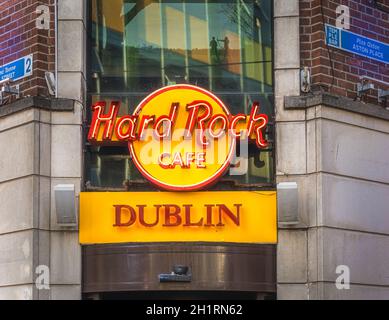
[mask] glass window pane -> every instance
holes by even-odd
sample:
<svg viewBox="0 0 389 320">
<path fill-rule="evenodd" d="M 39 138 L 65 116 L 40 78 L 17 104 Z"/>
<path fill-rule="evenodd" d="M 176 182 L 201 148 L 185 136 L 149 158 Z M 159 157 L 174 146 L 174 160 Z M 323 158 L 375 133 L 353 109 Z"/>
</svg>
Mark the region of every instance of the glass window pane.
<svg viewBox="0 0 389 320">
<path fill-rule="evenodd" d="M 89 104 L 103 100 L 109 103 L 114 100 L 121 102 L 120 115 L 131 113 L 142 99 L 151 92 L 164 86 L 179 83 L 188 83 L 200 86 L 213 92 L 229 107 L 232 113 L 249 113 L 253 102 L 258 100 L 261 104 L 261 110 L 271 118 L 273 114 L 272 11 L 272 0 L 255 0 L 191 1 L 187 0 L 173 1 L 143 0 L 139 1 L 127 0 L 92 0 L 91 13 L 89 59 L 90 72 L 89 79 Z M 124 180 L 145 182 L 132 163 L 126 147 L 120 148 L 99 147 L 89 146 L 86 172 L 91 185 L 110 187 L 121 187 Z M 229 183 L 241 185 L 273 184 L 273 143 L 268 150 L 260 150 L 253 145 L 248 146 L 247 174 L 240 176 L 225 175 L 215 188 L 222 188 Z M 273 140 L 271 127 L 267 135 L 268 140 Z"/>
</svg>

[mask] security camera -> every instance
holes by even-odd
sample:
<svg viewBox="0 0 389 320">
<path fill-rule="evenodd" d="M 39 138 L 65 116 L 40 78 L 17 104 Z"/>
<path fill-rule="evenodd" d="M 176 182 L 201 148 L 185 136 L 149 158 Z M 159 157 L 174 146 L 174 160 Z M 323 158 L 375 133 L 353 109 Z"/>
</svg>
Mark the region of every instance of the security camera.
<svg viewBox="0 0 389 320">
<path fill-rule="evenodd" d="M 53 96 L 56 94 L 56 86 L 55 77 L 53 73 L 51 72 L 45 72 L 45 78 L 46 82 L 49 92 L 50 95 Z"/>
</svg>

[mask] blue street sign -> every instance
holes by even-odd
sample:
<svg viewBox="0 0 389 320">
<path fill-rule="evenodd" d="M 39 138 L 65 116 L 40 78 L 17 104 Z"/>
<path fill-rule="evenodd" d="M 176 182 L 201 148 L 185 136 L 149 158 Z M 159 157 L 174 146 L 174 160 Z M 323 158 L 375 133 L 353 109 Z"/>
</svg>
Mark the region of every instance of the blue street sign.
<svg viewBox="0 0 389 320">
<path fill-rule="evenodd" d="M 374 40 L 343 29 L 337 28 L 333 26 L 327 24 L 325 25 L 326 41 L 326 45 L 333 47 L 352 53 L 372 59 L 381 62 L 388 64 L 389 62 L 389 44 Z"/>
<path fill-rule="evenodd" d="M 28 76 L 32 75 L 33 61 L 33 56 L 31 55 L 27 55 L 29 56 L 26 56 L 11 62 L 3 66 L 0 66 L 0 80 L 3 80 L 8 78 L 12 80 L 13 81 L 19 80 Z"/>
</svg>

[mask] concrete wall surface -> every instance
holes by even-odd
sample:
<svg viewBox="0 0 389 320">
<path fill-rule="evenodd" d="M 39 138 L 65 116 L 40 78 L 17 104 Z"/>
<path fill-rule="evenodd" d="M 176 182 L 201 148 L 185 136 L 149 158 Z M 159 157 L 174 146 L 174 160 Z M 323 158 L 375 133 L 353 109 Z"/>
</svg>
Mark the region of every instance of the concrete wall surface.
<svg viewBox="0 0 389 320">
<path fill-rule="evenodd" d="M 81 163 L 82 149 L 80 120 L 76 122 L 68 121 L 72 117 L 76 118 L 77 111 L 68 112 L 43 110 L 37 107 L 26 105 L 26 109 L 0 117 L 0 151 L 2 155 L 0 161 L 0 218 L 2 222 L 0 226 L 0 299 L 30 299 L 81 298 L 81 252 L 79 244 L 77 227 L 67 228 L 57 225 L 53 187 L 58 184 L 73 183 L 79 192 L 81 181 Z M 67 137 L 77 137 L 71 144 L 58 141 L 56 132 L 64 127 Z M 42 279 L 48 279 L 49 289 L 35 285 L 45 283 Z M 72 102 L 75 110 L 80 110 L 81 106 L 76 102 Z M 49 278 L 41 278 L 43 268 L 47 268 L 48 272 L 43 274 Z M 58 160 L 58 155 L 69 154 L 69 156 Z M 70 164 L 72 168 L 71 172 L 66 166 Z M 11 104 L 7 108 L 14 108 Z"/>
<path fill-rule="evenodd" d="M 58 0 L 58 44 L 57 68 L 58 82 L 57 92 L 58 98 L 69 99 L 73 102 L 71 110 L 47 107 L 52 99 L 47 99 L 42 105 L 27 104 L 26 100 L 20 100 L 6 106 L 10 111 L 0 115 L 0 193 L 0 288 L 0 299 L 81 299 L 81 250 L 78 240 L 78 227 L 64 227 L 57 223 L 57 219 L 54 194 L 54 187 L 59 184 L 74 184 L 76 193 L 76 207 L 78 207 L 78 196 L 81 186 L 83 168 L 82 137 L 82 125 L 85 101 L 86 45 L 86 0 Z M 50 290 L 36 286 L 42 267 L 48 267 Z"/>
<path fill-rule="evenodd" d="M 277 182 L 298 182 L 298 222 L 294 225 L 279 223 L 279 238 L 277 262 L 278 299 L 389 299 L 389 228 L 389 112 L 379 105 L 359 102 L 349 98 L 343 98 L 335 93 L 325 95 L 321 89 L 304 95 L 300 91 L 300 69 L 304 66 L 310 67 L 313 74 L 324 71 L 307 60 L 317 58 L 317 53 L 327 53 L 324 42 L 316 41 L 306 34 L 316 32 L 319 40 L 325 36 L 316 18 L 318 2 L 293 0 L 289 1 L 274 0 L 275 31 L 274 40 L 276 139 L 276 170 Z M 336 280 L 342 280 L 344 269 L 349 271 L 350 288 L 339 290 L 336 285 Z M 329 4 L 335 9 L 324 11 L 325 15 L 330 13 L 334 15 L 338 1 Z M 312 81 L 320 86 L 320 79 L 313 77 Z M 335 77 L 344 76 L 344 72 L 339 72 Z M 337 52 L 337 57 L 348 54 Z M 290 103 L 289 98 L 296 98 L 294 103 Z M 313 51 L 318 46 L 323 51 Z M 332 20 L 325 21 L 334 25 Z"/>
<path fill-rule="evenodd" d="M 303 103 L 293 108 L 286 107 L 286 97 L 300 96 L 301 42 L 301 6 L 313 1 L 285 0 L 274 0 L 274 60 L 276 135 L 276 168 L 277 182 L 298 182 L 298 222 L 294 225 L 279 224 L 279 238 L 277 264 L 278 299 L 389 299 L 389 112 L 376 105 L 361 105 L 349 98 L 336 105 L 321 103 L 308 106 Z M 83 176 L 82 125 L 86 92 L 86 0 L 58 0 L 58 54 L 57 58 L 58 98 L 72 99 L 72 110 L 62 110 L 34 105 L 16 109 L 7 113 L 0 111 L 0 266 L 0 299 L 81 299 L 81 251 L 78 241 L 78 228 L 66 228 L 57 223 L 54 189 L 57 184 L 71 184 L 75 185 L 77 205 Z M 50 289 L 40 289 L 35 285 L 41 266 L 49 267 Z M 342 275 L 337 273 L 339 266 L 346 266 L 349 271 L 350 289 L 337 289 L 336 280 Z M 358 108 L 377 111 L 370 114 L 357 112 Z"/>
<path fill-rule="evenodd" d="M 294 181 L 299 184 L 299 222 L 294 226 L 280 224 L 278 254 L 278 299 L 389 299 L 389 133 L 389 121 L 378 117 L 362 115 L 328 105 L 319 105 L 298 111 L 305 114 L 305 120 L 296 120 L 279 118 L 277 135 L 278 165 L 277 178 L 279 182 Z M 338 289 L 336 283 L 349 273 L 350 289 Z M 350 98 L 349 105 L 355 103 Z"/>
</svg>

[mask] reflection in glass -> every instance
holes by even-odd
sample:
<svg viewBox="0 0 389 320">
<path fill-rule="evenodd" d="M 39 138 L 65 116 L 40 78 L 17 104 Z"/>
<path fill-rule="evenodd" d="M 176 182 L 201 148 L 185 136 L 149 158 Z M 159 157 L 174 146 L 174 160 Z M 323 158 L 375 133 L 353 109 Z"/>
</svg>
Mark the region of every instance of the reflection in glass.
<svg viewBox="0 0 389 320">
<path fill-rule="evenodd" d="M 91 42 L 89 58 L 90 64 L 89 91 L 90 103 L 100 100 L 120 100 L 122 104 L 121 115 L 131 112 L 146 95 L 163 86 L 180 83 L 188 83 L 200 86 L 214 92 L 230 108 L 232 113 L 249 112 L 252 101 L 260 101 L 262 110 L 270 116 L 273 114 L 272 23 L 272 0 L 172 1 L 144 0 L 140 1 L 122 0 L 92 0 L 90 36 Z M 130 164 L 124 164 L 110 155 L 108 159 L 103 148 L 90 148 L 90 160 L 95 169 L 86 169 L 90 176 L 100 176 L 93 183 L 104 186 L 121 185 L 117 181 L 123 178 L 130 179 L 141 179 Z M 224 178 L 244 183 L 273 183 L 273 150 L 261 151 L 253 148 L 249 160 L 249 172 L 244 176 L 228 176 Z M 103 167 L 115 167 L 114 172 Z"/>
</svg>

